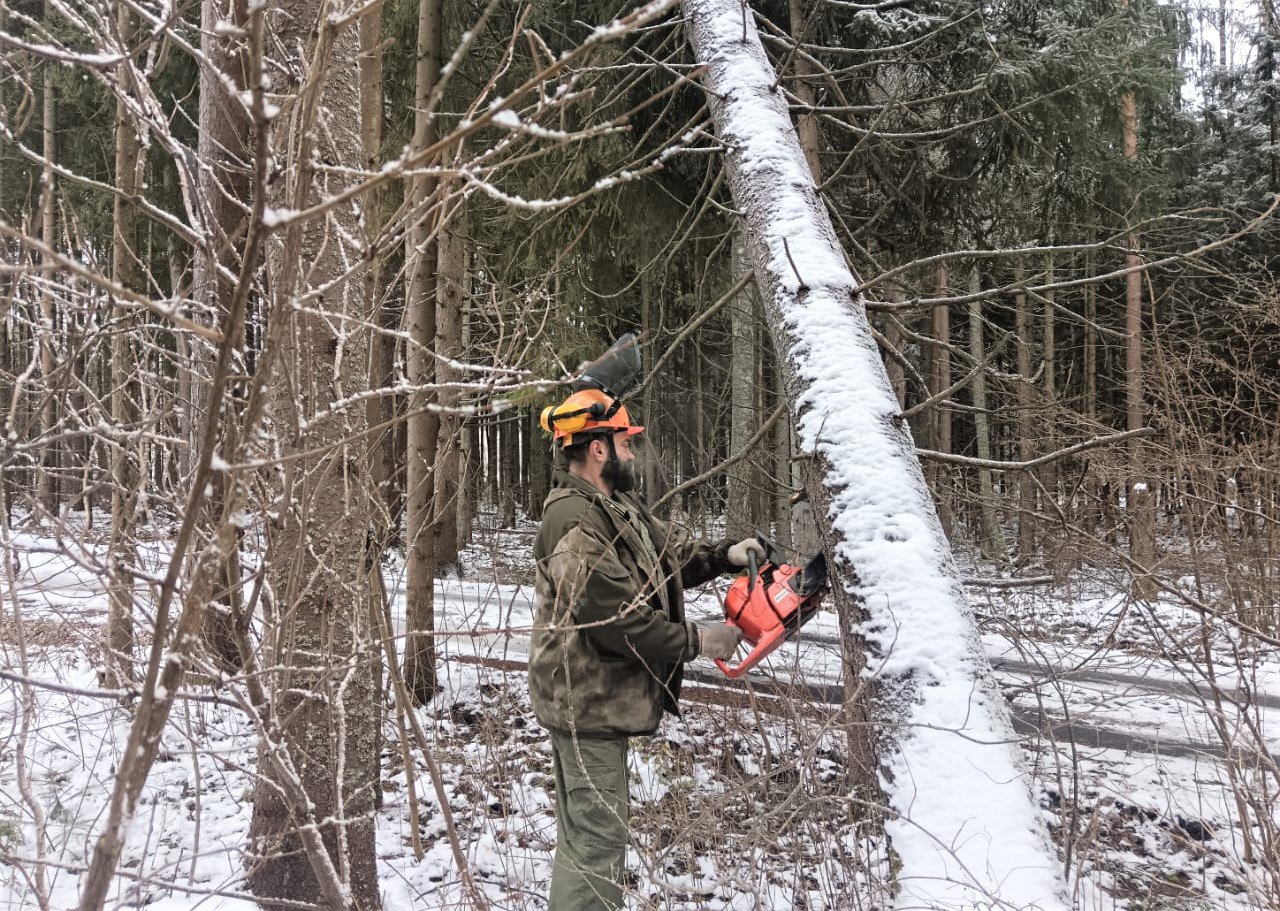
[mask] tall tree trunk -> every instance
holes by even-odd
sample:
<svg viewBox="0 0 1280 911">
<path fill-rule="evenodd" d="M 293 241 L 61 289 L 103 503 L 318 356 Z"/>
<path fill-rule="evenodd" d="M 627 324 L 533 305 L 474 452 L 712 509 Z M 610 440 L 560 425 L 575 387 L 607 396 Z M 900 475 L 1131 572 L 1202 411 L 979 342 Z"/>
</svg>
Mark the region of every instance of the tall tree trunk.
<svg viewBox="0 0 1280 911">
<path fill-rule="evenodd" d="M 478 463 L 479 451 L 477 421 L 475 417 L 469 417 L 463 422 L 461 430 L 459 459 L 460 465 L 460 475 L 456 549 L 460 551 L 469 545 L 471 541 L 478 497 Z M 463 359 L 469 362 L 472 356 L 471 337 L 472 307 L 467 305 L 462 314 L 461 345 Z"/>
<path fill-rule="evenodd" d="M 930 394 L 935 395 L 950 387 L 952 380 L 950 352 L 950 313 L 948 303 L 934 305 L 932 313 L 932 334 L 935 341 L 930 350 Z M 945 534 L 950 538 L 952 533 L 953 517 L 950 485 L 944 463 L 936 462 L 929 465 L 929 482 L 937 503 L 938 513 Z M 952 451 L 952 413 L 948 402 L 940 401 L 933 406 L 932 436 L 931 443 L 937 451 L 948 453 Z M 940 299 L 948 294 L 948 277 L 945 263 L 939 263 L 935 270 L 934 293 Z"/>
<path fill-rule="evenodd" d="M 664 492 L 659 489 L 662 475 L 661 453 L 663 449 L 661 435 L 662 423 L 657 420 L 654 410 L 657 399 L 656 382 L 646 382 L 641 402 L 639 418 L 648 428 L 640 440 L 643 456 L 641 463 L 643 474 L 645 496 L 649 502 L 656 502 Z M 641 336 L 647 343 L 640 346 L 642 362 L 642 376 L 649 378 L 653 366 L 656 343 L 656 309 L 654 305 L 651 273 L 647 270 L 639 276 L 640 296 Z"/>
<path fill-rule="evenodd" d="M 432 548 L 432 499 L 439 434 L 439 417 L 426 407 L 433 397 L 424 387 L 432 383 L 435 372 L 431 351 L 436 341 L 436 280 L 437 250 L 432 235 L 436 180 L 418 175 L 411 182 L 406 195 L 406 207 L 414 213 L 406 237 L 406 261 L 409 346 L 406 354 L 408 379 L 414 391 L 409 396 L 407 469 L 406 474 L 406 573 L 407 637 L 404 658 L 404 679 L 414 699 L 425 705 L 437 690 L 434 641 L 434 578 L 438 566 Z M 435 119 L 427 105 L 440 75 L 442 37 L 442 0 L 419 0 L 415 102 L 415 127 L 409 151 L 416 152 L 432 146 L 437 134 Z"/>
<path fill-rule="evenodd" d="M 374 325 L 380 328 L 370 344 L 369 383 L 371 390 L 388 390 L 394 383 L 395 331 L 398 327 L 398 316 L 383 289 L 383 250 L 380 245 L 383 223 L 384 192 L 380 189 L 366 195 L 363 208 L 368 267 L 365 272 L 363 294 Z M 382 7 L 374 5 L 360 20 L 360 43 L 361 139 L 363 167 L 368 174 L 380 170 L 383 138 L 383 78 Z M 367 419 L 371 428 L 378 428 L 369 439 L 371 473 L 380 496 L 375 508 L 375 525 L 380 548 L 388 547 L 398 534 L 399 512 L 394 486 L 395 464 L 393 419 L 395 398 L 386 394 L 371 396 L 367 409 Z M 375 607 L 381 612 L 381 599 L 378 595 Z"/>
<path fill-rule="evenodd" d="M 501 479 L 498 503 L 498 528 L 514 528 L 516 518 L 517 492 L 521 486 L 523 473 L 520 457 L 520 438 L 523 434 L 523 422 L 517 411 L 504 414 L 498 425 L 498 449 L 497 460 Z"/>
<path fill-rule="evenodd" d="M 1138 236 L 1131 231 L 1128 237 L 1129 252 L 1126 256 L 1126 350 L 1125 368 L 1126 386 L 1126 424 L 1129 431 L 1141 430 L 1145 425 L 1143 398 L 1142 323 L 1142 260 L 1138 252 Z M 1152 569 L 1155 559 L 1154 503 L 1143 461 L 1143 446 L 1140 437 L 1130 441 L 1130 473 L 1127 497 L 1127 506 L 1131 557 L 1144 570 Z M 1138 131 L 1136 98 L 1131 91 L 1122 95 L 1121 104 L 1124 156 L 1130 162 L 1137 162 Z M 1134 595 L 1145 598 L 1153 597 L 1156 591 L 1153 579 L 1145 571 L 1138 571 L 1134 581 Z"/>
<path fill-rule="evenodd" d="M 1030 329 L 1027 308 L 1027 295 L 1021 287 L 1024 279 L 1023 267 L 1020 260 L 1015 267 L 1015 283 L 1018 287 L 1015 296 L 1015 331 L 1017 347 L 1017 370 L 1018 374 L 1017 397 L 1018 459 L 1025 462 L 1033 458 L 1032 381 Z M 1019 505 L 1018 526 L 1018 548 L 1020 561 L 1027 562 L 1034 556 L 1036 547 L 1034 518 L 1035 502 L 1034 486 L 1029 472 L 1023 470 L 1018 476 Z"/>
<path fill-rule="evenodd" d="M 685 24 L 724 155 L 724 166 L 767 315 L 767 323 L 786 373 L 790 400 L 810 403 L 800 428 L 814 455 L 807 491 L 826 540 L 833 597 L 843 623 L 856 630 L 862 617 L 887 656 L 902 635 L 915 642 L 938 636 L 940 622 L 956 639 L 934 655 L 950 666 L 947 686 L 929 686 L 932 672 L 914 661 L 880 668 L 876 683 L 898 714 L 881 730 L 892 757 L 892 775 L 881 779 L 864 676 L 866 653 L 847 640 L 842 651 L 847 681 L 857 681 L 846 715 L 852 742 L 862 746 L 849 757 L 860 798 L 878 806 L 882 780 L 894 814 L 885 820 L 899 863 L 899 902 L 929 907 L 972 907 L 978 899 L 1062 906 L 1059 867 L 1019 771 L 1006 705 L 990 680 L 975 623 L 963 603 L 962 588 L 926 488 L 910 435 L 902 423 L 860 300 L 828 214 L 812 185 L 794 177 L 807 166 L 774 72 L 753 22 L 736 0 L 684 0 Z M 1023 834 L 1017 860 L 966 839 L 963 834 L 996 813 Z M 976 765 L 938 763 L 935 756 L 960 746 L 983 752 Z M 961 740 L 949 725 L 970 726 L 995 739 L 984 746 Z"/>
<path fill-rule="evenodd" d="M 792 421 L 789 414 L 783 419 L 778 421 L 774 428 L 773 487 L 773 513 L 775 542 L 785 552 L 793 548 L 795 538 L 792 525 L 792 503 L 791 498 L 795 485 L 792 479 L 793 450 Z M 773 407 L 787 403 L 787 390 L 781 365 L 777 365 L 773 371 Z"/>
<path fill-rule="evenodd" d="M 501 496 L 499 467 L 499 424 L 502 416 L 497 413 L 490 413 L 484 420 L 483 425 L 485 490 L 490 508 L 496 511 Z"/>
<path fill-rule="evenodd" d="M 706 359 L 699 353 L 694 359 L 694 388 L 695 392 L 693 422 L 694 436 L 690 446 L 690 478 L 696 474 L 695 466 L 707 465 L 707 442 L 714 440 L 714 428 L 708 417 L 707 398 L 708 393 L 706 379 Z M 692 505 L 686 507 L 686 512 L 691 512 L 696 515 L 697 525 L 705 536 L 707 529 L 707 501 L 706 484 L 688 494 L 692 499 Z"/>
<path fill-rule="evenodd" d="M 366 404 L 365 419 L 372 433 L 367 441 L 366 469 L 376 495 L 371 502 L 368 602 L 368 622 L 370 631 L 380 631 L 386 587 L 382 573 L 384 555 L 396 537 L 399 519 L 392 486 L 394 471 L 393 431 L 394 398 L 375 392 L 389 389 L 394 382 L 395 324 L 396 315 L 388 304 L 389 296 L 382 293 L 382 251 L 379 247 L 383 224 L 382 207 L 384 192 L 381 188 L 365 197 L 363 208 L 367 267 L 363 277 L 362 298 L 374 331 L 368 347 L 368 387 L 373 393 Z M 380 168 L 383 122 L 382 7 L 374 4 L 359 20 L 360 137 L 362 165 L 366 173 L 376 173 Z M 380 695 L 385 688 L 381 648 L 373 663 L 374 691 Z M 374 701 L 378 718 L 376 752 L 381 753 L 384 704 L 380 697 Z M 381 808 L 383 791 L 379 787 L 375 793 L 376 805 Z"/>
<path fill-rule="evenodd" d="M 133 608 L 135 551 L 134 526 L 140 485 L 143 480 L 140 444 L 129 443 L 124 436 L 111 450 L 111 516 L 109 597 L 103 684 L 109 688 L 120 688 L 133 678 Z M 114 197 L 112 252 L 112 279 L 119 286 L 136 290 L 141 288 L 137 260 L 140 255 L 137 208 L 132 200 L 139 188 L 140 143 L 123 98 L 116 102 L 115 133 L 115 175 L 118 194 Z M 137 383 L 130 341 L 137 328 L 131 309 L 117 305 L 112 310 L 115 327 L 111 352 L 111 408 L 113 425 L 121 435 L 137 428 Z M 121 4 L 117 11 L 117 26 L 122 46 L 129 47 L 135 36 L 136 22 L 130 7 Z M 120 92 L 132 91 L 129 65 L 122 64 L 116 69 Z"/>
<path fill-rule="evenodd" d="M 741 454 L 753 435 L 758 414 L 755 407 L 754 392 L 757 359 L 755 321 L 755 288 L 749 287 L 728 304 L 730 320 L 729 419 L 728 448 L 730 457 Z M 726 479 L 726 529 L 728 537 L 737 538 L 755 532 L 751 507 L 752 491 L 752 458 L 740 459 L 728 472 Z M 734 267 L 733 274 L 735 279 L 751 268 L 744 239 L 736 228 L 733 244 Z"/>
<path fill-rule="evenodd" d="M 436 379 L 440 386 L 438 400 L 442 408 L 440 413 L 434 476 L 432 538 L 433 557 L 438 568 L 457 565 L 458 513 L 462 420 L 458 412 L 460 397 L 457 389 L 447 386 L 464 379 L 451 362 L 460 360 L 462 352 L 462 320 L 467 298 L 467 251 L 459 225 L 459 214 L 453 213 L 441 227 L 437 242 L 438 253 L 435 348 L 437 353 Z"/>
<path fill-rule="evenodd" d="M 36 500 L 48 512 L 56 515 L 60 497 L 58 473 L 60 469 L 60 447 L 52 440 L 56 421 L 55 397 L 52 385 L 55 365 L 53 341 L 55 322 L 55 303 L 51 290 L 47 289 L 40 296 L 41 320 L 39 334 L 40 372 L 44 385 L 39 427 L 45 441 L 41 447 L 40 462 L 36 478 Z M 41 239 L 51 249 L 57 246 L 55 231 L 56 184 L 53 164 L 56 153 L 56 101 L 53 81 L 50 77 L 54 66 L 53 61 L 45 61 L 42 71 L 42 95 L 43 165 L 41 207 Z M 52 3 L 45 1 L 45 20 L 52 19 Z M 50 262 L 45 265 L 52 272 L 54 265 Z"/>
<path fill-rule="evenodd" d="M 248 881 L 255 895 L 368 911 L 380 907 L 374 844 L 374 793 L 378 785 L 378 716 L 369 610 L 369 524 L 375 491 L 364 454 L 365 409 L 346 407 L 324 421 L 314 419 L 368 383 L 368 336 L 334 328 L 368 318 L 361 265 L 360 230 L 351 207 L 338 207 L 312 224 L 287 226 L 268 263 L 271 346 L 275 352 L 269 406 L 284 463 L 268 532 L 266 565 L 274 598 L 273 621 L 265 631 L 270 697 L 263 716 L 269 735 L 259 741 L 260 782 L 255 790 L 251 834 L 253 858 Z M 283 152 L 274 206 L 300 212 L 346 188 L 345 174 L 361 166 L 358 36 L 353 28 L 337 31 L 321 0 L 292 0 L 271 23 L 279 28 L 268 45 L 292 56 L 272 70 L 274 97 L 291 97 L 295 108 L 276 119 L 274 148 Z M 284 80 L 292 73 L 305 73 L 304 90 Z"/>
<path fill-rule="evenodd" d="M 1047 451 L 1052 451 L 1056 446 L 1055 422 L 1059 419 L 1057 408 L 1058 404 L 1056 342 L 1056 292 L 1052 287 L 1044 290 L 1043 319 L 1043 334 L 1045 439 L 1043 445 Z M 1048 464 L 1041 471 L 1042 482 L 1051 497 L 1058 499 L 1059 466 L 1056 461 Z M 1045 262 L 1045 283 L 1052 285 L 1056 279 L 1056 264 L 1054 252 L 1048 252 Z M 1055 232 L 1051 222 L 1048 230 L 1046 243 L 1051 246 L 1055 243 Z"/>
<path fill-rule="evenodd" d="M 1271 193 L 1280 193 L 1280 88 L 1277 84 L 1276 65 L 1276 52 L 1280 44 L 1280 20 L 1276 12 L 1275 0 L 1261 0 L 1264 40 L 1261 44 L 1261 62 L 1262 84 L 1268 86 L 1267 103 L 1269 133 L 1270 189 Z"/>
<path fill-rule="evenodd" d="M 817 113 L 812 110 L 816 97 L 811 80 L 814 75 L 814 68 L 805 55 L 797 50 L 792 56 L 795 77 L 792 81 L 794 92 L 800 104 L 810 110 L 802 110 L 796 119 L 796 131 L 810 171 L 816 184 L 820 184 L 822 180 L 820 153 L 821 141 Z M 793 41 L 802 45 L 808 36 L 808 9 L 805 0 L 789 0 L 790 33 Z"/>
<path fill-rule="evenodd" d="M 885 368 L 900 408 L 906 408 L 906 370 L 897 359 L 885 356 Z M 883 331 L 886 343 L 890 350 L 901 351 L 903 338 L 900 323 L 892 318 L 887 320 Z M 902 288 L 896 285 L 889 289 L 887 296 L 890 302 L 900 302 L 905 298 Z"/>
<path fill-rule="evenodd" d="M 981 551 L 987 559 L 1003 561 L 1005 556 L 990 468 L 980 468 L 979 473 L 979 538 Z M 992 457 L 985 369 L 978 369 L 970 384 L 974 408 L 976 447 L 978 459 L 988 460 Z M 971 300 L 968 305 L 968 317 L 970 353 L 975 363 L 982 363 L 985 357 L 985 349 L 982 304 L 980 300 Z M 970 295 L 976 295 L 981 291 L 980 274 L 975 265 L 970 272 Z"/>
<path fill-rule="evenodd" d="M 241 33 L 249 24 L 249 0 L 233 0 L 229 7 L 207 0 L 202 5 L 201 51 L 223 76 L 223 80 L 201 79 L 199 153 L 202 164 L 198 177 L 204 220 L 204 243 L 197 248 L 194 264 L 194 295 L 205 307 L 211 324 L 221 324 L 236 292 L 235 276 L 256 266 L 243 260 L 247 230 L 245 211 L 251 200 L 252 120 L 240 100 L 231 95 L 231 88 L 240 93 L 248 88 L 248 53 L 244 40 L 218 25 L 228 23 Z M 219 598 L 205 614 L 204 638 L 209 649 L 224 670 L 236 670 L 241 662 L 235 627 L 249 622 L 242 612 L 238 554 L 228 561 Z M 197 338 L 193 340 L 196 381 L 190 384 L 193 405 L 187 411 L 192 452 L 198 451 L 198 439 L 208 407 L 216 353 L 207 343 Z M 216 472 L 211 481 L 211 493 L 203 507 L 204 526 L 211 527 L 218 521 L 227 493 L 227 473 Z M 243 328 L 235 344 L 238 358 L 244 356 Z M 236 410 L 233 396 L 224 403 L 229 415 Z M 226 420 L 224 427 L 234 428 L 234 421 Z"/>
<path fill-rule="evenodd" d="M 1097 320 L 1097 285 L 1091 282 L 1084 287 L 1083 367 L 1084 391 L 1083 411 L 1090 429 L 1097 427 L 1098 422 L 1097 347 L 1098 343 Z M 1095 474 L 1090 470 L 1086 482 L 1087 502 L 1083 519 L 1085 530 L 1092 534 L 1097 530 L 1102 512 L 1101 487 Z M 1087 251 L 1085 259 L 1085 275 L 1090 279 L 1095 275 L 1094 256 L 1092 251 Z"/>
</svg>

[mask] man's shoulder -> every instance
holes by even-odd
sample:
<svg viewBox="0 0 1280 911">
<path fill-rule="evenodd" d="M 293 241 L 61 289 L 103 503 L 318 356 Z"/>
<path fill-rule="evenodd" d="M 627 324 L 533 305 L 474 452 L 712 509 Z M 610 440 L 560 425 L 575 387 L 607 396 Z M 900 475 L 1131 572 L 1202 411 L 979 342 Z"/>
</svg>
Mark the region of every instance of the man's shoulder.
<svg viewBox="0 0 1280 911">
<path fill-rule="evenodd" d="M 549 557 L 558 543 L 573 529 L 582 526 L 594 528 L 605 521 L 598 508 L 600 498 L 576 487 L 562 487 L 552 491 L 545 502 L 535 548 L 535 557 L 540 560 Z"/>
</svg>

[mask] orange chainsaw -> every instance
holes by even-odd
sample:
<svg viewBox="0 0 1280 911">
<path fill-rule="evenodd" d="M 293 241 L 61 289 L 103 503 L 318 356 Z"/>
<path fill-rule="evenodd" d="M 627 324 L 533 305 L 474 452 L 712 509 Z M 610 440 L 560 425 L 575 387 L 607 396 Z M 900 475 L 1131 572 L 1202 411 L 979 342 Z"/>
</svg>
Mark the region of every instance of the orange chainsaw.
<svg viewBox="0 0 1280 911">
<path fill-rule="evenodd" d="M 793 638 L 800 628 L 816 614 L 828 585 L 826 560 L 820 551 L 803 566 L 784 563 L 773 544 L 761 535 L 765 548 L 765 562 L 757 567 L 756 551 L 750 549 L 748 572 L 734 580 L 726 596 L 724 604 L 727 622 L 740 629 L 753 650 L 736 668 L 719 659 L 714 662 L 730 679 L 741 677 L 787 640 Z"/>
</svg>

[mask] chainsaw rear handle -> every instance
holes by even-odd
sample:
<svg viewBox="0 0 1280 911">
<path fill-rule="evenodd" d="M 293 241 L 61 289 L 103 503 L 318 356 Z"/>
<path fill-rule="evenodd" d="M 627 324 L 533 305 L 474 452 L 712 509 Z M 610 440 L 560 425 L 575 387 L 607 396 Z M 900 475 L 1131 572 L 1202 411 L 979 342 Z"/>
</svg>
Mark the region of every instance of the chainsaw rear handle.
<svg viewBox="0 0 1280 911">
<path fill-rule="evenodd" d="M 787 631 L 784 626 L 778 626 L 764 635 L 755 645 L 745 659 L 735 667 L 720 659 L 713 659 L 716 666 L 727 676 L 732 679 L 740 678 L 757 665 L 784 641 Z"/>
</svg>

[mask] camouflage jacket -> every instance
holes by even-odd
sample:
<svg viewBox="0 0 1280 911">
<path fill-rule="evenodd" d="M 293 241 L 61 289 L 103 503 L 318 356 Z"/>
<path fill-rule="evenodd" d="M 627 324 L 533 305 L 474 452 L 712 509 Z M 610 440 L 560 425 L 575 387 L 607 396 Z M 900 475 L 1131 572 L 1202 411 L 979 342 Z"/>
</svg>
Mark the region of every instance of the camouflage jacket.
<svg viewBox="0 0 1280 911">
<path fill-rule="evenodd" d="M 653 733 L 665 709 L 676 715 L 684 664 L 698 655 L 697 629 L 684 619 L 683 588 L 736 569 L 727 560 L 728 541 L 708 546 L 673 532 L 631 494 L 604 495 L 587 481 L 562 471 L 544 505 L 543 519 L 533 548 L 537 564 L 535 621 L 529 665 L 531 702 L 539 722 L 548 730 L 590 737 L 611 737 Z"/>
</svg>

